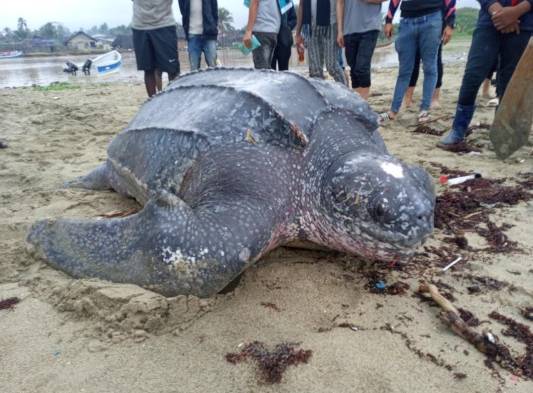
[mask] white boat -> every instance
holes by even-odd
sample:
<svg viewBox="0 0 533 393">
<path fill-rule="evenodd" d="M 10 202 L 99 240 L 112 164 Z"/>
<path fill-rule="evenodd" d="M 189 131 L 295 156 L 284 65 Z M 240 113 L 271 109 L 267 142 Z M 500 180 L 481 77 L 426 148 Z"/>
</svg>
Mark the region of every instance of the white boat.
<svg viewBox="0 0 533 393">
<path fill-rule="evenodd" d="M 92 65 L 99 75 L 105 75 L 119 71 L 121 67 L 122 63 L 122 58 L 121 54 L 117 51 L 114 50 L 99 56 L 92 60 Z"/>
<path fill-rule="evenodd" d="M 20 57 L 24 54 L 23 53 L 22 51 L 7 51 L 3 52 L 0 52 L 0 59 L 3 59 Z"/>
<path fill-rule="evenodd" d="M 91 75 L 91 71 L 95 70 L 97 74 L 102 76 L 117 72 L 120 70 L 122 63 L 122 55 L 117 51 L 113 50 L 97 57 L 93 59 L 88 59 L 84 64 L 78 64 L 68 61 L 65 63 L 63 71 L 70 74 L 76 75 L 79 70 L 86 75 Z"/>
</svg>

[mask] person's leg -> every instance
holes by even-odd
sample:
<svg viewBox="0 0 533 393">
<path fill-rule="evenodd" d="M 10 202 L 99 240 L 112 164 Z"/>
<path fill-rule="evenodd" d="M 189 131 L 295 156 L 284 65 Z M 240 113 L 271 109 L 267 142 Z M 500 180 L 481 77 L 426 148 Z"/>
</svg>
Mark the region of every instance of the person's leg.
<svg viewBox="0 0 533 393">
<path fill-rule="evenodd" d="M 289 63 L 291 55 L 292 49 L 292 47 L 281 44 L 278 41 L 278 45 L 276 46 L 278 53 L 278 70 L 281 71 L 287 71 L 289 68 Z"/>
<path fill-rule="evenodd" d="M 144 74 L 144 80 L 147 93 L 149 97 L 151 97 L 155 95 L 157 91 L 156 89 L 157 87 L 157 83 L 156 70 L 151 70 L 153 71 L 145 71 Z"/>
<path fill-rule="evenodd" d="M 357 55 L 354 73 L 358 76 L 359 85 L 355 90 L 360 94 L 363 99 L 367 100 L 369 96 L 371 83 L 371 66 L 372 58 L 377 42 L 379 32 L 378 30 L 361 33 L 360 38 L 359 49 Z"/>
<path fill-rule="evenodd" d="M 162 81 L 163 77 L 162 76 L 162 72 L 158 69 L 156 69 L 154 73 L 155 75 L 156 80 L 156 84 L 157 92 L 161 92 L 162 90 Z"/>
<path fill-rule="evenodd" d="M 409 84 L 409 86 L 406 91 L 404 99 L 404 103 L 406 108 L 411 108 L 413 101 L 413 97 L 419 76 L 420 66 L 420 52 L 417 46 L 414 65 Z"/>
<path fill-rule="evenodd" d="M 156 66 L 155 62 L 154 49 L 150 40 L 149 31 L 132 29 L 133 33 L 133 40 L 137 65 L 138 70 L 144 71 L 144 78 L 146 90 L 149 97 L 150 97 L 156 94 L 156 83 L 155 70 Z"/>
<path fill-rule="evenodd" d="M 330 76 L 332 76 L 334 80 L 345 85 L 346 85 L 346 81 L 344 73 L 338 61 L 338 51 L 339 47 L 336 41 L 337 24 L 330 25 L 329 33 L 323 38 L 324 52 L 325 61 L 327 70 Z"/>
<path fill-rule="evenodd" d="M 180 72 L 180 65 L 178 57 L 177 38 L 177 32 L 174 26 L 157 29 L 152 31 L 150 37 L 154 48 L 157 65 L 157 69 L 161 72 L 167 72 L 169 81 L 173 81 Z"/>
<path fill-rule="evenodd" d="M 190 67 L 190 71 L 197 71 L 200 67 L 202 48 L 202 40 L 200 35 L 196 35 L 190 34 L 187 42 L 188 46 L 188 51 Z"/>
<path fill-rule="evenodd" d="M 431 106 L 432 108 L 436 108 L 440 107 L 440 93 L 443 80 L 443 73 L 444 71 L 442 59 L 442 46 L 443 48 L 442 42 L 441 42 L 438 53 L 437 64 L 437 82 L 436 87 L 433 94 Z"/>
<path fill-rule="evenodd" d="M 274 50 L 271 63 L 271 69 L 276 70 L 277 70 L 278 60 L 280 43 L 278 42 L 275 49 Z"/>
<path fill-rule="evenodd" d="M 211 68 L 216 67 L 217 55 L 217 40 L 205 39 L 205 36 L 203 39 L 203 50 L 205 61 L 207 65 L 207 67 Z"/>
<path fill-rule="evenodd" d="M 460 90 L 459 97 L 454 120 L 451 131 L 442 138 L 440 143 L 444 145 L 449 145 L 458 143 L 464 140 L 469 125 L 474 114 L 476 97 L 480 87 L 491 68 L 497 59 L 500 45 L 500 33 L 492 26 L 477 27 L 474 31 L 472 41 L 464 74 Z"/>
<path fill-rule="evenodd" d="M 274 50 L 277 43 L 277 34 L 269 33 L 254 32 L 254 34 L 260 43 L 262 45 L 256 49 L 252 52 L 254 65 L 255 69 L 270 69 L 271 64 Z"/>
<path fill-rule="evenodd" d="M 417 43 L 417 35 L 415 26 L 406 18 L 403 18 L 400 23 L 399 32 L 395 42 L 395 45 L 399 60 L 399 69 L 391 106 L 389 114 L 389 118 L 394 119 L 396 115 L 399 111 L 406 91 L 408 87 L 413 68 L 416 55 Z"/>
<path fill-rule="evenodd" d="M 307 38 L 308 46 L 308 54 L 309 72 L 309 76 L 313 78 L 323 78 L 323 56 L 321 59 L 321 40 L 316 29 L 312 29 L 312 34 Z"/>
<path fill-rule="evenodd" d="M 442 35 L 442 14 L 439 12 L 427 16 L 427 21 L 423 24 L 419 26 L 418 42 L 424 73 L 423 96 L 420 108 L 420 112 L 429 111 L 431 104 L 432 98 L 437 82 L 437 66 L 438 52 Z"/>
<path fill-rule="evenodd" d="M 356 69 L 357 56 L 358 52 L 359 40 L 359 36 L 356 32 L 352 34 L 346 35 L 344 37 L 345 50 L 346 60 L 350 68 L 350 73 L 351 85 L 354 90 L 358 88 L 360 85 L 358 78 L 358 76 L 355 71 Z"/>
<path fill-rule="evenodd" d="M 518 34 L 503 34 L 500 43 L 500 62 L 498 72 L 497 85 L 496 92 L 499 99 L 501 100 L 505 92 L 507 86 L 523 53 L 527 46 L 532 33 L 528 31 L 522 31 Z"/>
</svg>

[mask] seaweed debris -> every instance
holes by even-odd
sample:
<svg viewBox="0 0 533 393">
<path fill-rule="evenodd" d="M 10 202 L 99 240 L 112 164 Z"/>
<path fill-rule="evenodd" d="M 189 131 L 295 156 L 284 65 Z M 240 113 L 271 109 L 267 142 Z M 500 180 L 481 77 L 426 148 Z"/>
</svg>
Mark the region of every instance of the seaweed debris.
<svg viewBox="0 0 533 393">
<path fill-rule="evenodd" d="M 225 357 L 228 362 L 232 364 L 236 364 L 244 361 L 250 358 L 256 361 L 259 373 L 259 380 L 264 383 L 269 384 L 280 383 L 283 375 L 287 368 L 292 365 L 296 366 L 302 363 L 307 364 L 312 355 L 312 351 L 294 348 L 299 344 L 287 343 L 277 344 L 273 351 L 268 351 L 264 344 L 258 341 L 254 341 L 244 346 L 240 353 L 228 353 Z"/>
<path fill-rule="evenodd" d="M 525 318 L 531 321 L 533 321 L 533 307 L 526 307 L 522 309 L 520 309 L 520 311 L 521 315 Z"/>
<path fill-rule="evenodd" d="M 275 304 L 270 302 L 261 302 L 260 305 L 266 308 L 269 308 L 275 311 L 279 312 L 281 311 L 279 307 Z"/>
<path fill-rule="evenodd" d="M 10 309 L 14 309 L 15 305 L 19 303 L 20 301 L 20 299 L 16 297 L 13 297 L 2 300 L 0 300 L 0 310 Z"/>
<path fill-rule="evenodd" d="M 441 136 L 445 133 L 445 130 L 438 130 L 427 125 L 421 124 L 416 127 L 413 131 L 415 133 L 419 133 L 428 135 Z"/>
<path fill-rule="evenodd" d="M 510 206 L 532 199 L 533 195 L 521 185 L 511 186 L 503 185 L 504 179 L 492 179 L 481 178 L 470 180 L 458 185 L 449 188 L 437 197 L 435 212 L 435 228 L 451 231 L 455 237 L 462 237 L 465 231 L 472 231 L 485 238 L 489 246 L 485 251 L 494 252 L 508 252 L 518 250 L 517 243 L 509 240 L 504 231 L 510 228 L 510 224 L 497 225 L 489 219 L 490 207 Z"/>
<path fill-rule="evenodd" d="M 533 334 L 530 330 L 529 327 L 499 313 L 494 311 L 489 314 L 489 317 L 508 327 L 501 332 L 505 336 L 514 338 L 518 341 L 526 345 L 526 353 L 513 358 L 508 350 L 508 357 L 504 359 L 503 365 L 499 362 L 500 365 L 516 375 L 520 375 L 529 380 L 533 380 Z M 495 359 L 489 358 L 489 362 Z"/>
</svg>

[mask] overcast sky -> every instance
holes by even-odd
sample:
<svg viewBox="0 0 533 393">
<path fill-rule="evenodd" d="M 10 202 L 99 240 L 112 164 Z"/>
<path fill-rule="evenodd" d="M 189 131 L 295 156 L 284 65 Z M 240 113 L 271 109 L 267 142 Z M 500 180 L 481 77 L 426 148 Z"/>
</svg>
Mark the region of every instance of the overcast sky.
<svg viewBox="0 0 533 393">
<path fill-rule="evenodd" d="M 12 29 L 16 28 L 17 20 L 20 16 L 27 20 L 30 29 L 35 29 L 50 21 L 63 22 L 70 30 L 76 30 L 80 28 L 87 28 L 107 22 L 110 28 L 121 24 L 128 25 L 131 20 L 131 0 L 1 0 L 0 15 L 0 28 L 8 27 Z M 243 0 L 218 0 L 219 6 L 229 9 L 235 20 L 235 26 L 239 28 L 245 25 L 247 21 L 247 10 L 243 5 Z M 457 0 L 458 6 L 478 6 L 478 2 L 474 0 Z M 177 8 L 177 0 L 173 3 L 176 10 L 177 20 L 182 19 Z"/>
</svg>

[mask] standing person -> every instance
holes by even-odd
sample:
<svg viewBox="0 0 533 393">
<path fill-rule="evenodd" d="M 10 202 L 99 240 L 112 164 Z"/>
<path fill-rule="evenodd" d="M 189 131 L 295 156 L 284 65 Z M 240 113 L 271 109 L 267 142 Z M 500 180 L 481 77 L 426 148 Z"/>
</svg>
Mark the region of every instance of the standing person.
<svg viewBox="0 0 533 393">
<path fill-rule="evenodd" d="M 391 0 L 389 5 L 384 32 L 387 37 L 391 38 L 393 34 L 393 27 L 392 22 L 396 11 L 401 3 L 401 16 L 399 32 L 395 44 L 399 60 L 399 70 L 390 111 L 381 115 L 381 120 L 394 120 L 399 112 L 403 99 L 407 90 L 414 66 L 417 50 L 419 51 L 423 65 L 424 73 L 423 96 L 418 117 L 419 122 L 424 122 L 428 120 L 432 96 L 437 82 L 437 64 L 438 50 L 441 40 L 448 41 L 450 37 L 443 37 L 442 31 L 443 19 L 443 8 L 446 0 Z"/>
<path fill-rule="evenodd" d="M 337 27 L 336 6 L 336 0 L 301 0 L 298 10 L 298 22 L 296 30 L 296 38 L 298 44 L 303 44 L 304 38 L 307 43 L 309 58 L 309 71 L 310 77 L 319 78 L 324 78 L 323 69 L 325 64 L 328 72 L 335 81 L 346 84 L 346 79 L 338 61 Z"/>
<path fill-rule="evenodd" d="M 279 7 L 279 0 L 249 0 L 249 11 L 248 22 L 243 39 L 244 45 L 248 48 L 252 48 L 252 34 L 256 37 L 261 45 L 252 51 L 254 66 L 257 69 L 269 69 L 271 65 L 273 54 L 277 44 L 277 39 L 281 24 L 281 11 Z"/>
<path fill-rule="evenodd" d="M 167 72 L 169 81 L 174 79 L 180 72 L 180 66 L 177 54 L 177 25 L 172 12 L 172 0 L 133 0 L 133 18 L 132 22 L 133 40 L 137 65 L 138 70 L 144 71 L 144 80 L 148 96 L 150 97 L 156 94 L 161 72 Z"/>
<path fill-rule="evenodd" d="M 476 96 L 481 85 L 495 63 L 499 59 L 497 75 L 497 96 L 501 99 L 519 61 L 533 33 L 533 0 L 498 0 L 479 0 L 481 7 L 476 28 L 474 32 L 460 91 L 452 130 L 442 138 L 439 144 L 444 147 L 462 142 L 464 138 L 475 111 Z"/>
<path fill-rule="evenodd" d="M 433 108 L 440 107 L 440 92 L 442 85 L 444 67 L 443 69 L 442 54 L 442 49 L 449 41 L 444 42 L 444 38 L 451 39 L 455 25 L 455 10 L 456 0 L 445 0 L 445 8 L 443 12 L 444 18 L 444 30 L 448 29 L 447 32 L 443 30 L 443 40 L 442 40 L 438 50 L 437 67 L 437 83 L 432 98 L 431 107 Z M 405 101 L 406 107 L 410 107 L 412 103 L 414 91 L 418 80 L 420 68 L 420 51 L 417 49 L 414 67 L 405 97 Z"/>
<path fill-rule="evenodd" d="M 200 66 L 202 52 L 204 55 L 205 61 L 208 67 L 216 67 L 217 51 L 218 21 L 218 7 L 217 0 L 178 0 L 180 11 L 182 15 L 182 22 L 188 45 L 188 52 L 191 71 L 199 70 Z"/>
<path fill-rule="evenodd" d="M 381 27 L 381 3 L 387 0 L 337 0 L 337 16 L 338 32 L 337 41 L 340 47 L 345 47 L 346 58 L 350 68 L 351 81 L 352 87 L 363 99 L 367 100 L 370 92 L 371 80 L 371 62 Z"/>
<path fill-rule="evenodd" d="M 297 20 L 296 12 L 293 5 L 287 12 L 282 15 L 281 20 L 281 24 L 277 39 L 277 44 L 273 54 L 271 65 L 272 70 L 285 71 L 289 69 L 289 62 L 292 52 L 293 40 L 293 36 L 292 32 L 296 26 Z M 292 0 L 287 0 L 291 3 L 292 3 Z"/>
</svg>

